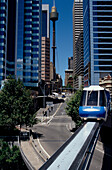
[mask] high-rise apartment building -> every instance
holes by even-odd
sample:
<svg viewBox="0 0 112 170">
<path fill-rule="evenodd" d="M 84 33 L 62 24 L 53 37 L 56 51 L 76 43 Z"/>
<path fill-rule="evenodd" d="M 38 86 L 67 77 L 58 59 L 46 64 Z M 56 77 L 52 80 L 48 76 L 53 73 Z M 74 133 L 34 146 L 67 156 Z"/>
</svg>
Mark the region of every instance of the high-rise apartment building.
<svg viewBox="0 0 112 170">
<path fill-rule="evenodd" d="M 65 86 L 68 87 L 66 86 L 70 87 L 73 87 L 73 69 L 69 69 L 65 70 Z"/>
<path fill-rule="evenodd" d="M 0 73 L 0 83 L 1 85 L 1 81 L 5 79 L 9 74 L 14 75 L 22 80 L 25 86 L 38 87 L 38 83 L 40 78 L 41 46 L 41 0 L 14 0 L 16 1 L 10 0 L 0 0 L 0 68 L 1 66 Z"/>
<path fill-rule="evenodd" d="M 83 86 L 84 69 L 83 62 L 83 0 L 74 0 L 73 11 L 73 73 L 74 81 L 73 85 L 74 83 L 74 88 L 80 88 L 79 85 L 79 77 L 83 77 L 80 79 L 82 80 L 81 82 L 83 83 L 81 83 Z"/>
<path fill-rule="evenodd" d="M 84 0 L 83 5 L 84 14 L 83 12 L 84 18 L 84 84 L 85 86 L 92 85 L 98 85 L 99 83 L 99 79 L 102 78 L 107 75 L 110 74 L 112 75 L 112 16 L 110 11 L 112 10 L 112 1 L 108 0 Z"/>
<path fill-rule="evenodd" d="M 73 69 L 73 57 L 69 57 L 68 60 L 68 69 Z"/>
<path fill-rule="evenodd" d="M 110 102 L 111 100 L 110 104 L 110 108 L 112 111 L 112 76 L 110 75 L 106 76 L 104 78 L 100 78 L 99 81 L 99 85 L 102 87 L 106 88 L 110 93 Z"/>
<path fill-rule="evenodd" d="M 70 88 L 71 86 L 73 89 L 73 57 L 69 57 L 68 60 L 68 69 L 65 70 L 65 86 Z"/>
<path fill-rule="evenodd" d="M 42 37 L 41 52 L 41 79 L 45 81 L 45 82 L 49 82 L 50 80 L 50 33 L 49 33 L 50 28 L 49 24 L 50 26 L 49 11 L 49 5 L 45 4 L 42 4 Z"/>
</svg>

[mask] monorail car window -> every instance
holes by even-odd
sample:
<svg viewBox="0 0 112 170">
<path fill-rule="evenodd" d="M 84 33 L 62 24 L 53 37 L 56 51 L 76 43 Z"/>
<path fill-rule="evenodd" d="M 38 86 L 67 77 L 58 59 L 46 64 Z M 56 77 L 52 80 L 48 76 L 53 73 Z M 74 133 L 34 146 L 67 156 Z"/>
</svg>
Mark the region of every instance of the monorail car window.
<svg viewBox="0 0 112 170">
<path fill-rule="evenodd" d="M 98 91 L 88 91 L 87 102 L 87 106 L 97 106 L 98 102 Z"/>
<path fill-rule="evenodd" d="M 83 91 L 82 94 L 81 99 L 80 106 L 84 106 L 86 101 L 86 95 L 87 91 Z"/>
<path fill-rule="evenodd" d="M 106 93 L 107 98 L 107 102 L 110 102 L 110 95 L 109 91 L 105 91 Z"/>
<path fill-rule="evenodd" d="M 100 92 L 100 98 L 99 105 L 102 106 L 106 106 L 106 101 L 105 92 L 106 91 L 102 90 Z"/>
</svg>

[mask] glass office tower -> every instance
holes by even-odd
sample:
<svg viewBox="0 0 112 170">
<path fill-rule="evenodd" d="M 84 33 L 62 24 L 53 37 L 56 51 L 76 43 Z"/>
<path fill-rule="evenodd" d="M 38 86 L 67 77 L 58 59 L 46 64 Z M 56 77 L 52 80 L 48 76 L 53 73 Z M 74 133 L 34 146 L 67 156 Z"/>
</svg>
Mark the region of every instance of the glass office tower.
<svg viewBox="0 0 112 170">
<path fill-rule="evenodd" d="M 7 1 L 5 0 L 0 0 L 0 86 L 2 81 L 3 80 L 7 77 L 5 76 L 6 74 L 6 62 L 7 48 L 6 43 L 7 45 L 7 37 L 6 39 L 7 35 L 7 17 L 8 13 L 7 8 Z"/>
<path fill-rule="evenodd" d="M 103 78 L 105 76 L 109 74 L 112 74 L 112 13 L 112 1 L 108 0 L 84 0 L 83 3 L 83 12 L 84 32 L 84 84 L 85 86 L 92 85 L 98 85 L 99 83 L 99 78 Z"/>
<path fill-rule="evenodd" d="M 38 87 L 38 83 L 40 78 L 40 74 L 41 54 L 41 0 L 14 0 L 16 1 L 10 0 L 0 0 L 0 16 L 1 14 L 0 21 L 0 62 L 2 62 L 0 66 L 1 66 L 0 75 L 1 76 L 0 81 L 5 79 L 9 74 L 14 75 L 22 80 L 25 86 Z"/>
<path fill-rule="evenodd" d="M 16 62 L 17 60 L 16 65 L 16 71 L 15 73 L 17 78 L 21 78 L 19 79 L 23 80 L 23 66 L 24 50 L 24 42 L 25 44 L 24 37 L 24 0 L 19 0 L 18 3 L 17 7 L 18 5 L 18 7 L 16 11 L 17 11 L 17 18 L 16 16 L 17 20 L 17 36 L 16 34 L 17 42 L 17 49 L 16 54 L 17 52 L 16 57 L 17 55 Z"/>
</svg>

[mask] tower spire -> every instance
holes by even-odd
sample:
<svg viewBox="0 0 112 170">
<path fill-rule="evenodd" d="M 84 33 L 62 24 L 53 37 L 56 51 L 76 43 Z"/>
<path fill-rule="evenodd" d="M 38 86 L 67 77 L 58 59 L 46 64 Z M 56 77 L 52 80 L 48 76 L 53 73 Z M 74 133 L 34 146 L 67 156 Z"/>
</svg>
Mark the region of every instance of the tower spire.
<svg viewBox="0 0 112 170">
<path fill-rule="evenodd" d="M 53 6 L 55 6 L 55 0 L 53 0 Z"/>
</svg>

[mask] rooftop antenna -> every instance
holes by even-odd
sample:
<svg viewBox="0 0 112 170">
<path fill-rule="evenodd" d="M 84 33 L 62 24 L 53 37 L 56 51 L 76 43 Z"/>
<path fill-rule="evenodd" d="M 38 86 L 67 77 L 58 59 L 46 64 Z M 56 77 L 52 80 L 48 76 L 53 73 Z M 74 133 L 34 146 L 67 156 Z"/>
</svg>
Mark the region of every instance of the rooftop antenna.
<svg viewBox="0 0 112 170">
<path fill-rule="evenodd" d="M 55 6 L 55 0 L 53 0 L 53 6 Z"/>
</svg>

